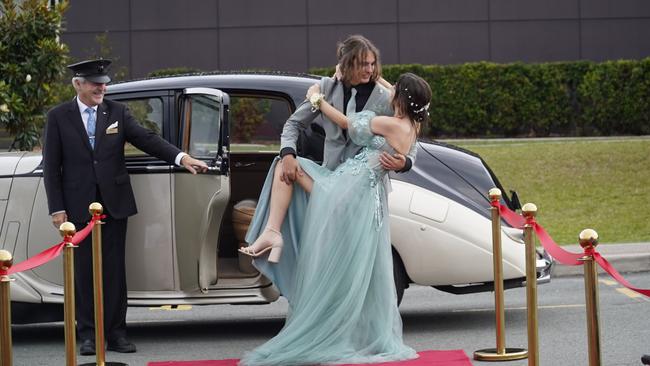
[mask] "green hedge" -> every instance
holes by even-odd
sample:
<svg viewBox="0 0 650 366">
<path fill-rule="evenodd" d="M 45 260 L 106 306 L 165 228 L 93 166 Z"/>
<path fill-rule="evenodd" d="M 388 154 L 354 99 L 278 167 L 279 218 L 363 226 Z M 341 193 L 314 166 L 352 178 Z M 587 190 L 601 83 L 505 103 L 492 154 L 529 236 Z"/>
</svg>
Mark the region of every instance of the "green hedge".
<svg viewBox="0 0 650 366">
<path fill-rule="evenodd" d="M 430 111 L 431 125 L 427 126 L 426 133 L 438 137 L 560 136 L 640 135 L 650 133 L 650 58 L 637 61 L 612 61 L 597 63 L 583 61 L 536 64 L 513 63 L 509 64 L 498 64 L 486 62 L 444 66 L 436 65 L 383 65 L 383 76 L 390 81 L 395 81 L 400 73 L 412 72 L 423 77 L 431 85 L 433 93 Z M 311 69 L 314 74 L 332 75 L 333 68 Z"/>
<path fill-rule="evenodd" d="M 152 78 L 159 77 L 190 74 L 201 72 L 201 70 L 199 69 L 188 67 L 173 67 L 171 68 L 165 68 L 152 71 L 146 76 Z"/>
</svg>

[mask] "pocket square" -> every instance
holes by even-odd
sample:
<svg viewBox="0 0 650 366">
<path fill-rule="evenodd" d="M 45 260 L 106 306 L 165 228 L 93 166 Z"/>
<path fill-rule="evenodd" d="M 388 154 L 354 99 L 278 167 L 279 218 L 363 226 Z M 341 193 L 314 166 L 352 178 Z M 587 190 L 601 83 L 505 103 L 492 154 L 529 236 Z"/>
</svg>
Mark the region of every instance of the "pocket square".
<svg viewBox="0 0 650 366">
<path fill-rule="evenodd" d="M 119 122 L 117 121 L 116 121 L 110 125 L 106 128 L 106 134 L 114 134 L 118 132 L 118 126 Z"/>
</svg>

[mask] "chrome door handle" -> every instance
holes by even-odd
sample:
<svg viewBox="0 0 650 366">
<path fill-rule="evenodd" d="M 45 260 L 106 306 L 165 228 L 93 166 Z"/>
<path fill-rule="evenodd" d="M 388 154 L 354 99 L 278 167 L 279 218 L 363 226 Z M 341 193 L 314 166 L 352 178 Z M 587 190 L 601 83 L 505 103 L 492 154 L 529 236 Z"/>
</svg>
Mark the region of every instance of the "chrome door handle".
<svg viewBox="0 0 650 366">
<path fill-rule="evenodd" d="M 234 165 L 235 168 L 244 168 L 248 167 L 253 166 L 256 164 L 252 162 L 250 163 L 235 162 Z"/>
<path fill-rule="evenodd" d="M 148 165 L 147 167 L 146 165 L 146 170 L 151 171 L 161 171 L 170 170 L 170 166 L 156 166 Z"/>
</svg>

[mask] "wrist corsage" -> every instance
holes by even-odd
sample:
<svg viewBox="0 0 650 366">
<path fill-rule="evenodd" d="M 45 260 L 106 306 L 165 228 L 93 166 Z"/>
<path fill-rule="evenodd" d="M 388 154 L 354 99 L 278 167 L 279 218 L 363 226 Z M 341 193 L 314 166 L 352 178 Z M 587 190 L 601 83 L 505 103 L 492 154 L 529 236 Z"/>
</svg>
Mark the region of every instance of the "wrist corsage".
<svg viewBox="0 0 650 366">
<path fill-rule="evenodd" d="M 309 101 L 312 107 L 312 112 L 317 112 L 320 108 L 321 101 L 323 100 L 324 96 L 324 94 L 320 93 L 315 93 L 310 96 Z"/>
</svg>

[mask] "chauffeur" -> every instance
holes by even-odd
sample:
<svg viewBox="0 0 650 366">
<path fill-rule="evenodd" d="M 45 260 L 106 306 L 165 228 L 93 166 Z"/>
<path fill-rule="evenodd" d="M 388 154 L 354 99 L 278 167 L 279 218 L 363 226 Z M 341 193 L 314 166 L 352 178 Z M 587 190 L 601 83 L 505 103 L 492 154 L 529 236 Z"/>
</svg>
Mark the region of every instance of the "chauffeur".
<svg viewBox="0 0 650 366">
<path fill-rule="evenodd" d="M 87 208 L 91 202 L 96 201 L 101 203 L 107 216 L 102 232 L 103 249 L 105 329 L 108 350 L 126 353 L 135 352 L 137 347 L 126 339 L 127 291 L 125 273 L 125 242 L 128 217 L 137 213 L 136 203 L 125 164 L 124 146 L 126 142 L 153 156 L 184 167 L 193 174 L 207 171 L 207 164 L 184 153 L 151 131 L 140 126 L 123 104 L 103 99 L 110 79 L 107 73 L 111 60 L 100 59 L 81 62 L 67 66 L 75 73 L 72 82 L 77 94 L 74 100 L 58 105 L 48 113 L 43 147 L 44 167 L 44 180 L 50 214 L 55 228 L 65 221 L 71 221 L 78 227 L 84 227 L 91 218 Z M 76 251 L 75 274 L 77 332 L 81 342 L 80 351 L 82 355 L 95 355 L 95 343 L 91 243 L 90 235 Z"/>
</svg>

